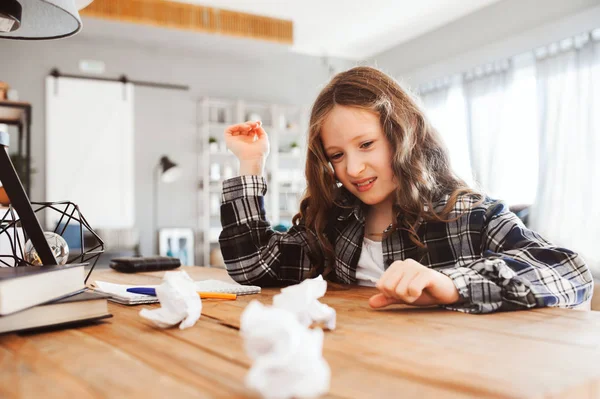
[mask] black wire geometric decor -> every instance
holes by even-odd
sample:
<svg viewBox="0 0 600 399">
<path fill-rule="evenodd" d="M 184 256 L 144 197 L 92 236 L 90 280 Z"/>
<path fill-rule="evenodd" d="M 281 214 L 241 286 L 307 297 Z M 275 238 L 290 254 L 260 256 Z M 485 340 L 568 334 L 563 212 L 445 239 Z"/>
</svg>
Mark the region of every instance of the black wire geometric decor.
<svg viewBox="0 0 600 399">
<path fill-rule="evenodd" d="M 76 204 L 68 201 L 60 202 L 31 202 L 34 212 L 38 215 L 43 212 L 57 213 L 59 215 L 57 223 L 51 231 L 63 238 L 68 227 L 76 226 L 78 237 L 78 248 L 71 248 L 75 251 L 70 251 L 66 263 L 88 263 L 91 267 L 86 276 L 85 283 L 91 274 L 100 256 L 105 251 L 104 241 L 94 232 Z M 27 260 L 26 252 L 27 234 L 13 207 L 9 206 L 6 212 L 0 215 L 0 238 L 9 243 L 11 254 L 0 254 L 0 267 L 33 266 L 40 265 Z M 49 219 L 56 220 L 55 216 Z"/>
</svg>

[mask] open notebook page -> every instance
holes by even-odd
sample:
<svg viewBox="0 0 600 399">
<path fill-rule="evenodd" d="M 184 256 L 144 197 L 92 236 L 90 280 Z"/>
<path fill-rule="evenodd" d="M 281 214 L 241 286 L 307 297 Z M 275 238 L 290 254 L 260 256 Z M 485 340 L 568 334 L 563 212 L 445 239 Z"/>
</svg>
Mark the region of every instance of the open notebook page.
<svg viewBox="0 0 600 399">
<path fill-rule="evenodd" d="M 156 288 L 159 285 L 130 285 L 118 284 L 95 280 L 94 289 L 110 295 L 109 300 L 127 305 L 131 305 L 149 303 L 155 303 L 159 302 L 158 297 L 127 292 L 127 288 L 138 287 Z M 262 288 L 255 286 L 247 286 L 229 283 L 217 280 L 203 280 L 194 282 L 198 292 L 206 292 L 233 293 L 239 295 L 244 295 L 260 293 Z"/>
</svg>

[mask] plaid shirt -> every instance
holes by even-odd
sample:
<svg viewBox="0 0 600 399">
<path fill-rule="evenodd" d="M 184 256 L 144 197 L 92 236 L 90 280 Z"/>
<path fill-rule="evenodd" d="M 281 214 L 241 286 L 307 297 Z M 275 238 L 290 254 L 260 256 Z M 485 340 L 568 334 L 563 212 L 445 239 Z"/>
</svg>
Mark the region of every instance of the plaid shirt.
<svg viewBox="0 0 600 399">
<path fill-rule="evenodd" d="M 548 306 L 572 307 L 587 301 L 592 296 L 593 282 L 590 272 L 581 257 L 569 250 L 552 245 L 536 233 L 526 228 L 519 219 L 500 202 L 487 199 L 479 205 L 473 196 L 463 195 L 456 203 L 448 219 L 459 218 L 450 222 L 421 222 L 416 229 L 421 242 L 427 246 L 424 250 L 410 241 L 407 231 L 398 230 L 386 235 L 382 243 L 385 269 L 396 260 L 413 259 L 448 276 L 456 286 L 461 298 L 458 302 L 445 308 L 471 313 L 484 313 L 500 310 L 509 310 Z M 224 181 L 221 211 L 222 230 L 220 244 L 229 275 L 239 283 L 271 286 L 297 283 L 310 276 L 312 258 L 308 242 L 308 235 L 317 236 L 303 225 L 292 226 L 287 233 L 273 231 L 265 215 L 264 199 L 267 189 L 265 178 L 258 176 L 241 176 Z M 357 283 L 356 270 L 363 243 L 365 220 L 360 206 L 355 202 L 354 207 L 336 208 L 331 231 L 336 255 L 334 269 L 336 281 L 350 284 Z M 435 204 L 435 210 L 442 209 L 448 201 L 447 197 Z"/>
</svg>

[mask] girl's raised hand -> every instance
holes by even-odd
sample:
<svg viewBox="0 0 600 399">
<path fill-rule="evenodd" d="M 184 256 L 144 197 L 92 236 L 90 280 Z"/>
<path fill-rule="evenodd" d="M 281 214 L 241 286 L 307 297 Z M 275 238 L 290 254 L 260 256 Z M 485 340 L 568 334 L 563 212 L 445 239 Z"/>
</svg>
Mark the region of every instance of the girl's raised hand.
<svg viewBox="0 0 600 399">
<path fill-rule="evenodd" d="M 458 291 L 450 278 L 411 259 L 401 261 L 395 261 L 385 272 L 376 285 L 380 292 L 369 299 L 369 305 L 373 308 L 379 308 L 394 304 L 405 304 L 418 306 L 441 305 L 453 304 L 460 299 Z"/>
<path fill-rule="evenodd" d="M 264 161 L 269 154 L 270 148 L 267 134 L 263 128 L 260 121 L 250 121 L 244 123 L 228 126 L 225 131 L 225 141 L 227 146 L 238 159 L 242 162 Z"/>
</svg>

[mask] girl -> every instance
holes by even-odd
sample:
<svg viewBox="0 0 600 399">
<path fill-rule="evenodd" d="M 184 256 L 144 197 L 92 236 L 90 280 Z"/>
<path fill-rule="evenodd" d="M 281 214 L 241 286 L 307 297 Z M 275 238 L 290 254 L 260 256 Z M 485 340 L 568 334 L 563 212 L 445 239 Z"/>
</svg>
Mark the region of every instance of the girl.
<svg viewBox="0 0 600 399">
<path fill-rule="evenodd" d="M 589 300 L 593 286 L 591 274 L 580 257 L 567 249 L 555 247 L 525 226 L 500 202 L 488 199 L 469 187 L 452 172 L 446 152 L 437 134 L 415 102 L 392 78 L 373 68 L 357 67 L 336 75 L 317 97 L 311 112 L 306 167 L 307 190 L 288 233 L 273 232 L 265 216 L 264 199 L 267 187 L 262 175 L 269 148 L 268 136 L 259 122 L 248 122 L 228 127 L 225 132 L 226 144 L 240 160 L 240 176 L 223 182 L 221 250 L 230 276 L 240 283 L 270 286 L 295 283 L 320 274 L 333 282 L 376 286 L 381 292 L 368 300 L 371 307 L 378 308 L 397 303 L 421 306 L 440 305 L 453 310 L 475 313 L 549 306 L 572 307 Z"/>
</svg>

